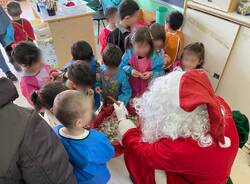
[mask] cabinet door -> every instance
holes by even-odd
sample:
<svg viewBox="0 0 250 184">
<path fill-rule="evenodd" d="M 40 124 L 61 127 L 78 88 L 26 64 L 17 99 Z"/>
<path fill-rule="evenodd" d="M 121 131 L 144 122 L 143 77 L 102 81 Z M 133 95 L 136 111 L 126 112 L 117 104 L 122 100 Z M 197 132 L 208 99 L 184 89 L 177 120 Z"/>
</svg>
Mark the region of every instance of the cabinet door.
<svg viewBox="0 0 250 184">
<path fill-rule="evenodd" d="M 204 68 L 207 72 L 212 84 L 215 91 L 217 87 L 230 53 L 236 37 L 239 29 L 239 25 L 211 15 L 191 9 L 187 9 L 185 16 L 185 21 L 183 29 L 185 44 L 186 45 L 193 42 L 202 42 L 205 46 L 205 61 Z"/>
<path fill-rule="evenodd" d="M 223 97 L 230 104 L 231 108 L 235 110 L 239 110 L 246 114 L 249 118 L 250 116 L 250 70 L 249 72 L 250 66 L 250 28 L 241 27 L 235 43 L 232 50 L 231 54 L 229 58 L 222 77 L 217 90 L 217 94 Z"/>
</svg>

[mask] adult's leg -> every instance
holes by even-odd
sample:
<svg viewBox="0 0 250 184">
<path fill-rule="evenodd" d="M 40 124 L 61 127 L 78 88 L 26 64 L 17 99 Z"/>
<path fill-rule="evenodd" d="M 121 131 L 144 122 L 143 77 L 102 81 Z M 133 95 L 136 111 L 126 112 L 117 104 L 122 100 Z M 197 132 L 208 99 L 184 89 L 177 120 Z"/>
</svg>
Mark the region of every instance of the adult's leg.
<svg viewBox="0 0 250 184">
<path fill-rule="evenodd" d="M 9 68 L 5 61 L 4 57 L 2 53 L 2 50 L 0 53 L 0 67 L 5 74 L 7 72 L 11 70 Z"/>
</svg>

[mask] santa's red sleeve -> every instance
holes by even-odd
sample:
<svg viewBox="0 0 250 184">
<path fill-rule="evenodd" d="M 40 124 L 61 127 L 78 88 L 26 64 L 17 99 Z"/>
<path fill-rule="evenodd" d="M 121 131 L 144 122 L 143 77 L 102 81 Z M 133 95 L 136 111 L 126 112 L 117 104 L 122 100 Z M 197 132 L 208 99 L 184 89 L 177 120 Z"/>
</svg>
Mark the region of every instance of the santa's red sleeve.
<svg viewBox="0 0 250 184">
<path fill-rule="evenodd" d="M 34 31 L 29 21 L 25 19 L 21 19 L 23 20 L 23 25 L 24 29 L 26 32 L 28 36 L 28 39 L 34 41 L 32 40 L 36 40 L 35 39 Z"/>
<path fill-rule="evenodd" d="M 147 163 L 147 165 L 153 168 L 170 172 L 176 172 L 180 173 L 185 170 L 190 170 L 191 173 L 190 167 L 193 163 L 193 159 L 189 159 L 194 157 L 194 155 L 197 150 L 188 148 L 185 144 L 186 141 L 193 141 L 189 140 L 183 139 L 183 141 L 173 141 L 169 139 L 165 138 L 157 142 L 151 144 L 149 143 L 145 143 L 141 141 L 141 132 L 138 128 L 133 128 L 126 132 L 123 138 L 122 142 L 125 150 L 133 151 L 136 158 L 140 158 L 142 162 Z M 191 157 L 190 152 L 194 154 Z"/>
</svg>

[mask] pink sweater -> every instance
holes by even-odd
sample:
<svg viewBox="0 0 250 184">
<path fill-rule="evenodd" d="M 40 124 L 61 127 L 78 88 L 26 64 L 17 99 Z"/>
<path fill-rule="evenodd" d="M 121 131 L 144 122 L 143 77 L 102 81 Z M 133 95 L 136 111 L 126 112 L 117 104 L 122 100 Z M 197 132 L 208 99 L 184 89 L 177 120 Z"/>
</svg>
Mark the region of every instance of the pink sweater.
<svg viewBox="0 0 250 184">
<path fill-rule="evenodd" d="M 32 106 L 32 103 L 30 99 L 31 94 L 35 91 L 38 90 L 40 90 L 40 88 L 48 83 L 49 81 L 51 69 L 52 68 L 48 65 L 44 65 L 38 73 L 34 75 L 29 74 L 25 73 L 23 73 L 20 81 L 20 86 L 22 94 L 28 101 Z"/>
</svg>

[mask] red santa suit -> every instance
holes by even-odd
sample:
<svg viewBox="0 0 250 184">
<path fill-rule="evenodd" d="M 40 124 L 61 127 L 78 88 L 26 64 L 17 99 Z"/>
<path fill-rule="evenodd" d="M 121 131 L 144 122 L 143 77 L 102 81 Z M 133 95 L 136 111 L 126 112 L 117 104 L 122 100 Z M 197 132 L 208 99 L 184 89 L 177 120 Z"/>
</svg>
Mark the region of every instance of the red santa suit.
<svg viewBox="0 0 250 184">
<path fill-rule="evenodd" d="M 132 179 L 135 184 L 151 184 L 160 183 L 157 177 L 159 173 L 163 173 L 165 177 L 162 183 L 173 184 L 225 184 L 230 176 L 230 171 L 237 153 L 239 142 L 236 128 L 230 108 L 223 99 L 215 95 L 209 80 L 204 72 L 199 70 L 195 70 L 188 72 L 182 72 L 176 71 L 179 78 L 177 79 L 178 83 L 174 86 L 167 86 L 166 89 L 177 88 L 172 91 L 176 91 L 177 95 L 172 95 L 177 97 L 176 105 L 182 110 L 189 113 L 193 111 L 200 105 L 206 105 L 209 119 L 210 128 L 206 135 L 210 135 L 212 141 L 205 146 L 200 145 L 199 142 L 191 137 L 179 137 L 175 139 L 165 136 L 161 136 L 156 142 L 146 142 L 142 141 L 143 131 L 137 128 L 130 128 L 134 126 L 127 120 L 120 121 L 119 130 L 123 136 L 122 143 L 124 147 L 124 157 L 126 165 Z M 170 74 L 164 77 L 170 77 L 176 74 Z M 150 91 L 155 90 L 152 84 Z M 174 97 L 172 97 L 171 102 L 175 103 Z M 166 86 L 169 82 L 166 78 Z M 151 108 L 153 114 L 154 109 Z M 160 78 L 159 80 L 164 80 Z"/>
</svg>

